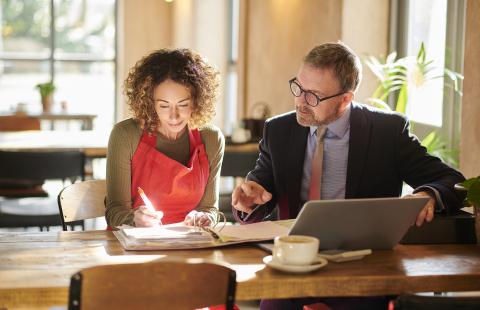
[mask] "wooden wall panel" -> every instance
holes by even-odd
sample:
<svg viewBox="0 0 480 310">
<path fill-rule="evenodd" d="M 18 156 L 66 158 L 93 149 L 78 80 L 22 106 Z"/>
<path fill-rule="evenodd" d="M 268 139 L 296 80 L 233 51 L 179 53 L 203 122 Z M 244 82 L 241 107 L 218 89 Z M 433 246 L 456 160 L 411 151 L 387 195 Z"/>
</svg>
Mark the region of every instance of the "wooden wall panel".
<svg viewBox="0 0 480 310">
<path fill-rule="evenodd" d="M 389 5 L 390 1 L 380 0 L 343 0 L 342 29 L 342 41 L 354 50 L 356 54 L 360 57 L 368 55 L 381 56 L 386 56 L 388 53 L 389 27 Z M 357 92 L 355 98 L 356 101 L 366 103 L 366 101 L 373 93 L 378 85 L 378 80 L 364 64 L 363 69 L 363 79 Z"/>
<path fill-rule="evenodd" d="M 464 92 L 462 104 L 461 136 L 460 147 L 460 169 L 466 177 L 471 177 L 480 175 L 480 103 L 480 89 L 479 85 L 480 77 L 480 14 L 480 1 L 476 0 L 469 0 L 467 4 L 465 42 L 464 75 Z"/>
<path fill-rule="evenodd" d="M 118 30 L 118 66 L 117 77 L 119 86 L 117 93 L 117 121 L 130 117 L 130 115 L 123 96 L 123 82 L 127 76 L 129 69 L 142 57 L 153 50 L 161 48 L 170 47 L 172 43 L 172 33 L 171 10 L 172 4 L 164 1 L 154 0 L 124 0 L 119 2 L 119 12 L 118 17 L 119 21 Z"/>
<path fill-rule="evenodd" d="M 327 41 L 338 41 L 341 37 L 342 1 L 332 0 L 248 0 L 245 30 L 246 49 L 244 63 L 245 74 L 244 97 L 244 113 L 250 117 L 253 104 L 260 102 L 266 102 L 270 107 L 273 114 L 279 114 L 293 109 L 293 99 L 288 86 L 288 80 L 295 76 L 305 54 L 314 46 Z"/>
</svg>

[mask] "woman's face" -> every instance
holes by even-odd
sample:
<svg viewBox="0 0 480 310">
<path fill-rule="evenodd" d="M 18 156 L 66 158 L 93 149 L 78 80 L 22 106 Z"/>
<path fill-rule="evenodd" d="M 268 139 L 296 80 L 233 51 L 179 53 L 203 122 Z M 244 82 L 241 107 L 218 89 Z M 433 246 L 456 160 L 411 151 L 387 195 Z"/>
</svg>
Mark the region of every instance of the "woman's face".
<svg viewBox="0 0 480 310">
<path fill-rule="evenodd" d="M 171 140 L 177 139 L 184 131 L 191 117 L 193 104 L 190 92 L 188 88 L 169 79 L 168 79 L 158 85 L 154 90 L 154 95 L 155 109 L 160 122 L 158 129 L 157 129 L 162 135 Z"/>
</svg>

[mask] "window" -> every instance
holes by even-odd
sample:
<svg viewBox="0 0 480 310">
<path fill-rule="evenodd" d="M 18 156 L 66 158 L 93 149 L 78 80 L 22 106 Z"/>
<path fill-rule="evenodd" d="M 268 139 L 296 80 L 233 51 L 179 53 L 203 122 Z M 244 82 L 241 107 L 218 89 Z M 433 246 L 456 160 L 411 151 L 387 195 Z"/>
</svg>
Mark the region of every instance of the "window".
<svg viewBox="0 0 480 310">
<path fill-rule="evenodd" d="M 440 69 L 432 75 L 442 75 L 444 67 L 463 74 L 464 23 L 465 17 L 465 0 L 424 0 L 420 1 L 404 0 L 391 0 L 391 35 L 390 48 L 398 52 L 399 57 L 410 56 L 416 57 L 422 41 L 425 45 L 427 59 L 434 60 L 435 66 Z M 461 96 L 445 85 L 445 79 L 439 78 L 430 81 L 427 86 L 419 89 L 409 85 L 409 102 L 407 106 L 407 115 L 415 123 L 413 128 L 415 133 L 421 139 L 434 129 L 446 144 L 447 148 L 453 150 L 458 149 L 460 132 L 460 114 Z"/>
<path fill-rule="evenodd" d="M 226 81 L 225 80 L 226 105 L 224 113 L 224 119 L 223 130 L 226 135 L 231 135 L 233 129 L 233 125 L 237 122 L 238 74 L 238 59 L 239 27 L 239 0 L 229 0 L 229 14 L 228 18 L 229 24 L 229 35 L 228 58 Z"/>
<path fill-rule="evenodd" d="M 0 113 L 14 110 L 19 102 L 26 102 L 30 112 L 41 112 L 39 93 L 35 88 L 35 84 L 53 81 L 56 87 L 53 111 L 61 109 L 60 102 L 67 102 L 67 112 L 97 114 L 95 128 L 110 128 L 114 120 L 116 54 L 115 46 L 116 34 L 116 0 L 0 0 L 1 5 L 0 18 L 2 33 L 0 40 Z"/>
<path fill-rule="evenodd" d="M 430 73 L 437 76 L 442 76 L 445 60 L 445 48 L 447 13 L 447 0 L 425 0 L 421 1 L 411 1 L 408 10 L 408 30 L 406 46 L 407 51 L 407 55 L 416 55 L 423 41 L 427 54 L 427 59 L 433 60 L 436 65 L 435 72 Z M 438 127 L 442 127 L 443 93 L 443 87 L 444 79 L 440 78 L 428 81 L 420 87 L 416 87 L 414 77 L 408 85 L 408 91 L 409 103 L 407 107 L 407 115 L 414 121 Z"/>
</svg>

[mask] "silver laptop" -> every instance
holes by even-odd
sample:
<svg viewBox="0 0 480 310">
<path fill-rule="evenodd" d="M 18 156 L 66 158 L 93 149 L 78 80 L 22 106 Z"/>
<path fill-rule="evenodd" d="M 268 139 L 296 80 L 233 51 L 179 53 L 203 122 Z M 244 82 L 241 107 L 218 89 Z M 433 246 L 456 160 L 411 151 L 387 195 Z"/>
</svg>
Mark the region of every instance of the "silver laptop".
<svg viewBox="0 0 480 310">
<path fill-rule="evenodd" d="M 314 236 L 320 239 L 320 249 L 340 249 L 345 250 L 368 249 L 391 249 L 401 240 L 411 225 L 415 223 L 416 217 L 428 201 L 427 197 L 400 198 L 393 198 L 354 199 L 340 200 L 327 200 L 309 201 L 304 205 L 290 230 L 289 235 L 305 235 Z"/>
</svg>

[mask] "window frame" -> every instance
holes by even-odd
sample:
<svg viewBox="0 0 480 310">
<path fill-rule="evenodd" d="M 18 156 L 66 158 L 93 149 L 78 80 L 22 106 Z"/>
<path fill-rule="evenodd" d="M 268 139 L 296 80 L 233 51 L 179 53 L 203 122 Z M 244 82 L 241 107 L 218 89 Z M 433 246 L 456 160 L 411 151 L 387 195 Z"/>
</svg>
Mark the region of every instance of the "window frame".
<svg viewBox="0 0 480 310">
<path fill-rule="evenodd" d="M 465 19 L 466 9 L 466 0 L 447 0 L 447 19 L 445 49 L 445 67 L 463 75 L 464 47 Z M 440 135 L 446 139 L 446 147 L 450 149 L 458 149 L 460 141 L 461 105 L 461 96 L 452 89 L 444 87 L 442 119 L 442 127 L 437 127 L 425 124 L 414 122 L 414 132 L 421 139 L 433 130 L 437 130 Z M 408 15 L 410 0 L 391 0 L 390 5 L 390 21 L 389 44 L 389 52 L 397 51 L 398 57 L 406 57 L 408 29 Z M 389 104 L 393 106 L 395 98 L 390 98 Z M 462 89 L 462 81 L 459 82 L 460 89 Z"/>
<path fill-rule="evenodd" d="M 0 61 L 47 61 L 49 64 L 49 69 L 48 73 L 51 82 L 55 83 L 55 64 L 59 62 L 88 63 L 111 63 L 113 66 L 113 82 L 114 86 L 113 106 L 113 117 L 112 119 L 114 123 L 116 122 L 117 110 L 118 108 L 116 103 L 118 99 L 117 89 L 118 87 L 118 22 L 118 0 L 114 0 L 114 24 L 115 28 L 114 41 L 114 53 L 113 57 L 76 57 L 61 55 L 63 56 L 55 56 L 55 0 L 49 0 L 50 11 L 50 43 L 49 47 L 50 49 L 48 57 L 27 57 L 20 53 L 17 54 L 13 52 L 4 53 L 0 53 Z M 3 56 L 6 54 L 8 55 L 7 57 Z"/>
</svg>

